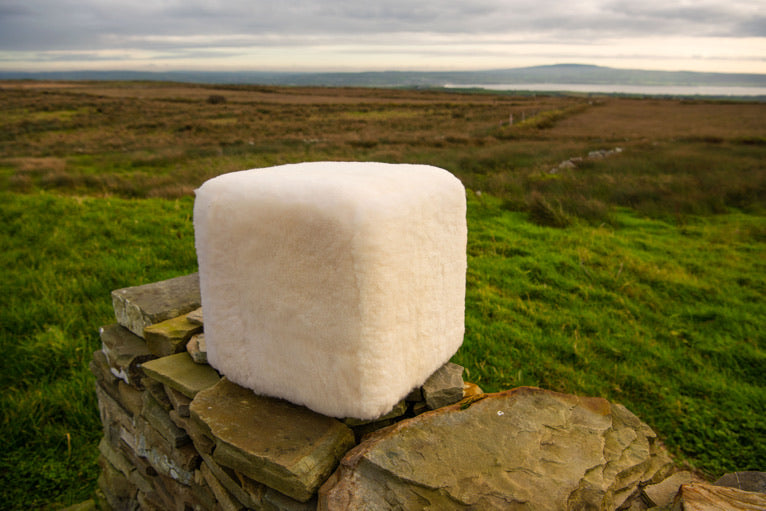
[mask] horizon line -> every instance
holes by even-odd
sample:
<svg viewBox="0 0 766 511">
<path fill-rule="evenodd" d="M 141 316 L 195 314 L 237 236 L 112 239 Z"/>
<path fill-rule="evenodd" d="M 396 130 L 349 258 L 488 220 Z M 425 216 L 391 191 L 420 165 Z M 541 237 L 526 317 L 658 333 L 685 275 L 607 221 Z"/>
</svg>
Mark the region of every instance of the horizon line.
<svg viewBox="0 0 766 511">
<path fill-rule="evenodd" d="M 249 73 L 303 75 L 336 74 L 349 74 L 419 73 L 424 74 L 455 73 L 476 73 L 551 68 L 591 68 L 620 71 L 633 71 L 655 73 L 682 73 L 697 74 L 766 76 L 766 73 L 752 72 L 703 71 L 682 69 L 673 70 L 659 69 L 604 66 L 595 64 L 562 62 L 554 64 L 545 64 L 530 66 L 482 68 L 470 69 L 399 69 L 395 68 L 385 69 L 340 70 L 336 69 L 319 70 L 251 69 L 244 68 L 236 69 L 184 68 L 158 70 L 157 69 L 119 68 L 97 69 L 79 68 L 39 70 L 11 69 L 0 69 L 0 74 L 24 74 L 28 75 L 41 74 L 90 73 L 141 73 L 148 74 L 181 73 L 230 74 L 244 74 Z"/>
</svg>

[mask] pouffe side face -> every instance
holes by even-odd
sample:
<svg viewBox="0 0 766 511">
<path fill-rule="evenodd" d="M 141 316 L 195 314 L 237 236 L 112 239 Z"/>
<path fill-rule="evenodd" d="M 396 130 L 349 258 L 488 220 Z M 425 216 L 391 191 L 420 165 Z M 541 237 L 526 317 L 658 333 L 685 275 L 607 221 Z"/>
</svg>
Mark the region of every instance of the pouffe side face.
<svg viewBox="0 0 766 511">
<path fill-rule="evenodd" d="M 421 384 L 456 352 L 463 340 L 466 260 L 465 190 L 460 182 L 447 171 L 432 166 L 345 162 L 315 162 L 236 172 L 219 176 L 204 183 L 197 192 L 194 208 L 194 224 L 209 363 L 229 379 L 260 394 L 283 398 L 329 416 L 372 419 L 388 411 L 413 388 Z"/>
</svg>

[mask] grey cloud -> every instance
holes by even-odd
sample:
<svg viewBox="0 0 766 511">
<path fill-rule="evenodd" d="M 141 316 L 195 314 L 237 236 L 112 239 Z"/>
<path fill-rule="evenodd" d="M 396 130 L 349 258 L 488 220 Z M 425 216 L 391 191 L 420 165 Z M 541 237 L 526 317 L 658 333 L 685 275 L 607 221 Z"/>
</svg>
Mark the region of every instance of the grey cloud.
<svg viewBox="0 0 766 511">
<path fill-rule="evenodd" d="M 766 37 L 766 16 L 760 15 L 740 22 L 737 27 L 737 31 L 742 34 L 754 37 Z"/>
<path fill-rule="evenodd" d="M 660 34 L 742 36 L 762 36 L 766 30 L 763 16 L 753 16 L 754 0 L 702 1 L 690 6 L 675 6 L 655 0 L 639 2 L 623 0 L 586 0 L 579 2 L 564 0 L 477 0 L 469 3 L 464 0 L 379 0 L 375 2 L 360 2 L 356 0 L 283 0 L 279 2 L 262 0 L 205 1 L 201 0 L 156 0 L 152 2 L 81 0 L 6 0 L 0 8 L 0 50 L 84 50 L 126 48 L 169 48 L 187 43 L 162 40 L 163 36 L 200 36 L 273 35 L 297 38 L 312 36 L 326 37 L 380 34 L 387 38 L 406 32 L 427 32 L 446 35 L 464 33 L 486 36 L 516 34 L 558 40 Z M 221 45 L 252 44 L 253 40 L 232 38 Z"/>
<path fill-rule="evenodd" d="M 758 12 L 754 3 L 747 0 L 729 2 L 717 1 L 698 2 L 692 5 L 677 5 L 664 1 L 650 0 L 642 2 L 620 0 L 610 2 L 604 6 L 616 17 L 620 17 L 627 30 L 633 30 L 640 33 L 674 34 L 702 36 L 743 37 L 758 35 L 759 30 L 763 34 L 764 29 L 762 16 L 755 16 L 761 20 L 760 27 L 752 23 L 754 13 Z"/>
<path fill-rule="evenodd" d="M 0 5 L 0 20 L 16 16 L 23 16 L 33 14 L 33 12 L 28 6 L 20 4 L 11 4 L 9 5 Z"/>
</svg>

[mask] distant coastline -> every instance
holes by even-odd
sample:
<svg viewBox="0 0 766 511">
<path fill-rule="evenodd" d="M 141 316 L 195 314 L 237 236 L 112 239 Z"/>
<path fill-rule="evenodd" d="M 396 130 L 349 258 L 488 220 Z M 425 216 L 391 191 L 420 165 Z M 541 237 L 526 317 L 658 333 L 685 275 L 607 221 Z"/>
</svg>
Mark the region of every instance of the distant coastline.
<svg viewBox="0 0 766 511">
<path fill-rule="evenodd" d="M 470 71 L 388 71 L 354 72 L 192 71 L 168 71 L 158 72 L 121 70 L 99 71 L 60 71 L 42 72 L 0 71 L 0 80 L 128 81 L 184 82 L 222 85 L 359 87 L 479 89 L 497 91 L 536 91 L 554 93 L 596 93 L 633 95 L 692 96 L 754 99 L 766 102 L 766 74 L 743 74 L 623 69 L 577 64 L 559 64 L 550 66 Z"/>
<path fill-rule="evenodd" d="M 750 98 L 750 97 L 766 99 L 766 87 L 724 86 L 659 85 L 611 84 L 545 83 L 517 83 L 513 84 L 444 84 L 446 89 L 482 89 L 494 91 L 568 92 L 572 93 L 641 95 L 658 96 L 676 96 L 687 97 L 692 96 L 715 97 Z"/>
</svg>

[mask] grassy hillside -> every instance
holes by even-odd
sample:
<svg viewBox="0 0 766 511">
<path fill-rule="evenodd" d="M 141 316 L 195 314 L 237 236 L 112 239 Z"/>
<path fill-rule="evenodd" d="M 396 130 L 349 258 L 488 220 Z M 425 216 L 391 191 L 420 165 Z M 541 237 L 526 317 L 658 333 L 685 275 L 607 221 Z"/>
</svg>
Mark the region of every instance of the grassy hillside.
<svg viewBox="0 0 766 511">
<path fill-rule="evenodd" d="M 431 163 L 453 171 L 467 185 L 469 236 L 465 342 L 455 359 L 467 367 L 468 377 L 490 392 L 522 384 L 603 397 L 622 403 L 651 425 L 679 458 L 713 477 L 730 470 L 766 469 L 766 435 L 761 421 L 766 412 L 766 258 L 766 169 L 766 105 L 756 104 L 563 97 L 519 97 L 369 89 L 221 88 L 173 84 L 0 82 L 0 235 L 4 276 L 0 283 L 0 418 L 2 500 L 8 509 L 44 508 L 85 499 L 94 488 L 96 444 L 101 432 L 87 361 L 99 344 L 97 327 L 113 321 L 109 291 L 195 271 L 191 216 L 193 187 L 222 172 L 288 162 L 325 159 Z"/>
</svg>

